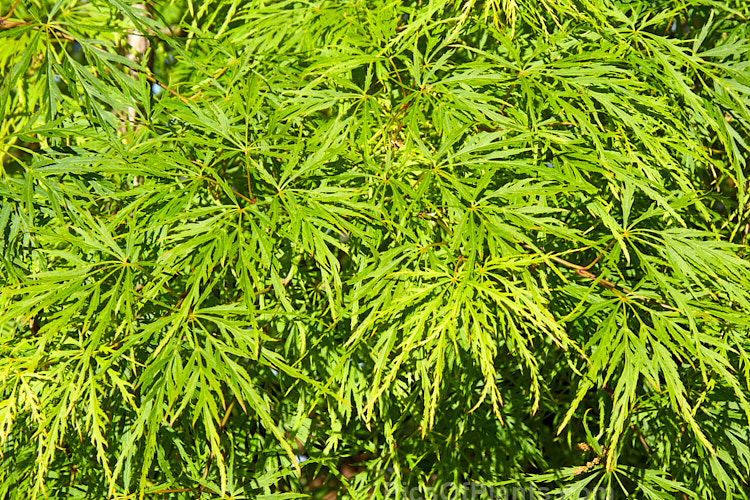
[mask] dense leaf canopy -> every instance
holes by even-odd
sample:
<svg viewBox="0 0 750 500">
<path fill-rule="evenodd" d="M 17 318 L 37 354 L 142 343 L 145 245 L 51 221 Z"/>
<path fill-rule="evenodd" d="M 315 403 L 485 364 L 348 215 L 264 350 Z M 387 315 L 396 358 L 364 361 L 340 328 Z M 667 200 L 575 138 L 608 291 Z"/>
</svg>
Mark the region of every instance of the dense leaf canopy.
<svg viewBox="0 0 750 500">
<path fill-rule="evenodd" d="M 750 4 L 745 0 L 275 0 L 155 1 L 142 6 L 127 0 L 1 0 L 0 16 L 0 498 L 333 498 L 429 497 L 430 488 L 538 488 L 565 497 L 676 499 L 748 499 L 750 467 L 750 289 L 748 167 L 750 136 Z"/>
</svg>

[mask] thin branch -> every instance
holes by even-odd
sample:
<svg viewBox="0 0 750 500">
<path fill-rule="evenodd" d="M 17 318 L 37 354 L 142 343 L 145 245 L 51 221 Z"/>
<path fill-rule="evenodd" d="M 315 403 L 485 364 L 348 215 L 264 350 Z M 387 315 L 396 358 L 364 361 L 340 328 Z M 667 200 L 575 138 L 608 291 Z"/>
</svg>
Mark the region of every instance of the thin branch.
<svg viewBox="0 0 750 500">
<path fill-rule="evenodd" d="M 573 270 L 580 276 L 589 279 L 615 293 L 619 295 L 623 294 L 626 296 L 635 296 L 633 291 L 620 285 L 614 283 L 592 273 L 588 270 L 597 260 L 585 267 L 577 264 L 572 263 L 554 255 L 546 255 L 547 258 L 563 266 Z M 673 311 L 678 311 L 680 310 L 669 305 L 650 298 L 643 298 L 644 301 L 658 305 L 665 309 Z M 534 248 L 529 245 L 522 245 L 528 249 L 534 251 Z M 635 298 L 640 298 L 636 296 Z"/>
<path fill-rule="evenodd" d="M 0 17 L 0 25 L 2 25 L 6 19 L 7 20 L 10 16 L 11 17 L 20 0 L 16 0 L 15 2 L 8 13 L 4 16 Z"/>
</svg>

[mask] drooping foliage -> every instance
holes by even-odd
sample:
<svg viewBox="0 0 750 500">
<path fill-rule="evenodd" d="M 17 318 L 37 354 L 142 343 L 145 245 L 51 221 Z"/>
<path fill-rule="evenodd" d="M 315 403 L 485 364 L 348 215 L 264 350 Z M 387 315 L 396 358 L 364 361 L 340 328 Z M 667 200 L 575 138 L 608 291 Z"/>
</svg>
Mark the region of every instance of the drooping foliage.
<svg viewBox="0 0 750 500">
<path fill-rule="evenodd" d="M 429 498 L 429 491 L 459 492 L 470 484 L 490 488 L 536 488 L 563 497 L 677 499 L 748 499 L 750 467 L 750 291 L 748 167 L 750 132 L 750 5 L 744 0 L 405 0 L 157 1 L 142 5 L 126 0 L 2 0 L 0 8 L 0 492 L 1 498 L 332 498 Z"/>
</svg>

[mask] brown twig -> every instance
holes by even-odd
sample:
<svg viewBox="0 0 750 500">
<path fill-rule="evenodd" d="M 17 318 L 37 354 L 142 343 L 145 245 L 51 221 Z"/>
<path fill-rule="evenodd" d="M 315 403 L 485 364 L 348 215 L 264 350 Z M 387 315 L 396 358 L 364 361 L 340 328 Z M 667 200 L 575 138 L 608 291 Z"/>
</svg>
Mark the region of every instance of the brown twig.
<svg viewBox="0 0 750 500">
<path fill-rule="evenodd" d="M 518 82 L 513 82 L 509 87 L 504 98 L 503 99 L 503 104 L 499 112 L 502 114 L 507 104 L 507 100 L 510 96 L 512 90 L 516 84 Z"/>
<path fill-rule="evenodd" d="M 220 436 L 223 431 L 233 410 L 235 405 L 236 399 L 230 403 L 230 404 L 226 411 L 224 416 L 220 422 L 218 431 Z M 202 477 L 204 481 L 207 479 L 210 468 L 211 467 L 214 455 L 213 456 L 213 451 L 211 451 L 203 472 Z M 202 483 L 197 489 L 198 493 L 197 499 L 201 499 L 200 498 L 202 494 L 206 489 Z M 210 492 L 214 494 L 214 492 Z"/>
<path fill-rule="evenodd" d="M 633 296 L 634 292 L 624 287 L 602 278 L 592 273 L 588 270 L 600 257 L 586 267 L 572 263 L 554 255 L 547 255 L 547 258 L 570 269 L 573 269 L 577 275 L 589 279 L 622 297 L 620 294 L 627 296 Z M 644 297 L 644 301 L 658 305 L 665 309 L 673 311 L 679 311 L 678 309 L 664 303 Z M 535 249 L 529 245 L 522 245 L 528 249 L 534 251 Z"/>
<path fill-rule="evenodd" d="M 12 15 L 20 0 L 16 0 L 15 2 L 8 13 L 4 16 L 0 17 L 0 25 L 4 24 L 4 21 L 8 19 Z"/>
<path fill-rule="evenodd" d="M 155 491 L 148 494 L 157 495 L 158 495 L 174 493 L 186 492 L 195 490 L 197 488 L 176 488 L 174 489 L 166 489 Z"/>
<path fill-rule="evenodd" d="M 641 433 L 635 425 L 631 421 L 628 426 L 635 432 L 641 443 L 644 447 L 646 451 L 649 456 L 653 454 L 652 450 Z M 612 401 L 614 401 L 614 395 L 611 389 L 610 389 L 605 382 L 602 387 L 609 395 Z"/>
<path fill-rule="evenodd" d="M 542 125 L 551 126 L 562 126 L 560 125 L 567 126 L 573 126 L 577 125 L 576 123 L 567 121 L 561 121 L 557 122 L 553 122 L 544 124 Z"/>
</svg>

